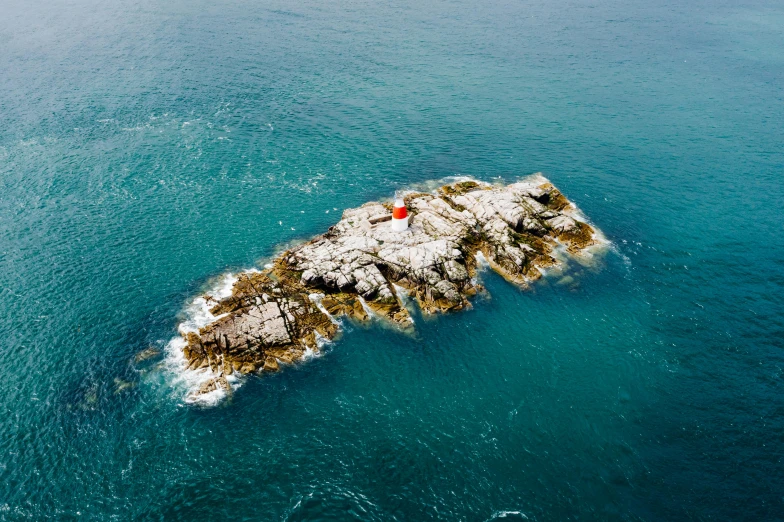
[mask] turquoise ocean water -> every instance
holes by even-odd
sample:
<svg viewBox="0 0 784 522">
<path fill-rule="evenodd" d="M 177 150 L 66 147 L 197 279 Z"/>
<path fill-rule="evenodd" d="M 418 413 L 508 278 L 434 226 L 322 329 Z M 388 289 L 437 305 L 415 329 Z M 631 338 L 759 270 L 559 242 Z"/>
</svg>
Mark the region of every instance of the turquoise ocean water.
<svg viewBox="0 0 784 522">
<path fill-rule="evenodd" d="M 784 217 L 784 5 L 771 1 L 543 1 L 305 2 L 67 0 L 51 2 L 4 0 L 0 10 L 0 520 L 784 520 Z M 489 291 L 469 312 L 419 320 L 414 338 L 383 327 L 351 325 L 323 356 L 270 377 L 248 379 L 231 399 L 209 408 L 183 403 L 183 385 L 159 359 L 134 364 L 134 354 L 172 339 L 190 301 L 224 273 L 252 267 L 284 245 L 323 232 L 346 207 L 391 196 L 394 190 L 459 174 L 504 181 L 542 170 L 614 243 L 597 267 L 570 266 L 567 279 L 550 277 L 523 293 L 489 272 L 482 276 Z"/>
</svg>

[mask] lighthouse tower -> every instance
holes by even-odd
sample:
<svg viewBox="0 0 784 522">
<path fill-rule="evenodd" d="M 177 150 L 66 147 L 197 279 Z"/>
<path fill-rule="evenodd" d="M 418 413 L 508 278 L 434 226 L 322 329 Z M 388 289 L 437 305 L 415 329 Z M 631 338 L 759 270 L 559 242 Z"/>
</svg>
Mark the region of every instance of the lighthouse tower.
<svg viewBox="0 0 784 522">
<path fill-rule="evenodd" d="M 393 209 L 391 224 L 391 231 L 402 232 L 408 229 L 408 216 L 406 207 L 402 196 L 396 194 Z"/>
</svg>

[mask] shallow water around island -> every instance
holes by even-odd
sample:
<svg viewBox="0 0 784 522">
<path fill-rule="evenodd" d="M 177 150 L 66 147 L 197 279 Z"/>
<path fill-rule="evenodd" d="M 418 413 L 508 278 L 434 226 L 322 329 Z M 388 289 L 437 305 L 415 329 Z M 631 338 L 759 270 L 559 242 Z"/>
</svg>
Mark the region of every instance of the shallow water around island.
<svg viewBox="0 0 784 522">
<path fill-rule="evenodd" d="M 784 393 L 784 264 L 783 231 L 784 9 L 770 2 L 661 2 L 405 3 L 364 3 L 141 2 L 134 5 L 77 0 L 68 4 L 6 3 L 0 21 L 0 428 L 0 520 L 571 520 L 775 520 L 784 514 Z M 469 311 L 433 318 L 418 317 L 414 336 L 374 325 L 345 324 L 345 333 L 319 356 L 272 376 L 246 378 L 232 396 L 209 407 L 184 403 L 186 387 L 163 355 L 135 362 L 142 350 L 164 351 L 193 300 L 224 274 L 257 266 L 284 246 L 322 232 L 338 219 L 340 210 L 452 175 L 508 181 L 542 170 L 613 243 L 609 251 L 590 267 L 575 263 L 522 292 L 488 270 L 480 276 L 488 290 Z"/>
</svg>

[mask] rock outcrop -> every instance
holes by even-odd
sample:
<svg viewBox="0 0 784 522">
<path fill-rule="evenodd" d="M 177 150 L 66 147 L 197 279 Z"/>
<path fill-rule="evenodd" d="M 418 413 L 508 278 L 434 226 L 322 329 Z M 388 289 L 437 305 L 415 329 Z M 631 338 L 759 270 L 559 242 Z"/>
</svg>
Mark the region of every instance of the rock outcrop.
<svg viewBox="0 0 784 522">
<path fill-rule="evenodd" d="M 543 176 L 536 175 L 520 182 L 501 187 L 469 180 L 444 186 L 433 193 L 409 193 L 404 197 L 410 216 L 409 230 L 395 233 L 390 229 L 391 203 L 374 203 L 345 211 L 341 220 L 322 235 L 282 253 L 266 270 L 241 273 L 229 297 L 216 302 L 211 311 L 217 319 L 196 332 L 186 332 L 184 354 L 190 370 L 210 370 L 212 376 L 194 394 L 207 393 L 220 388 L 230 391 L 227 375 L 277 371 L 282 363 L 293 363 L 309 350 L 317 352 L 319 338 L 332 339 L 339 329 L 334 317 L 345 316 L 364 321 L 374 314 L 409 329 L 414 324 L 399 295 L 404 293 L 413 298 L 426 314 L 463 309 L 468 305 L 468 298 L 481 290 L 474 278 L 477 268 L 477 256 L 481 253 L 492 268 L 509 280 L 523 286 L 541 276 L 541 269 L 558 263 L 552 252 L 560 244 L 573 255 L 597 242 L 593 228 L 577 219 L 575 207 Z"/>
</svg>

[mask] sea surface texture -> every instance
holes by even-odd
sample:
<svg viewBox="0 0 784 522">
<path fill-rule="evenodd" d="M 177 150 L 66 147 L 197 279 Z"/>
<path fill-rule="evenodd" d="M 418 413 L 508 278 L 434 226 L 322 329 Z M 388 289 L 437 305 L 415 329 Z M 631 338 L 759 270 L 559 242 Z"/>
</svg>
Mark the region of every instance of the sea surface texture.
<svg viewBox="0 0 784 522">
<path fill-rule="evenodd" d="M 1 1 L 0 15 L 0 520 L 630 520 L 783 520 L 784 512 L 784 7 L 781 2 L 748 0 L 596 0 L 331 2 L 327 1 Z M 507 183 L 541 170 L 611 242 L 607 253 L 589 267 L 576 263 L 521 292 L 490 271 L 480 274 L 488 292 L 464 312 L 417 320 L 414 336 L 380 324 L 344 324 L 345 333 L 318 356 L 273 375 L 246 378 L 232 396 L 208 405 L 185 402 L 188 384 L 167 347 L 183 321 L 197 320 L 194 299 L 239 271 L 262 265 L 281 248 L 325 231 L 347 208 L 456 175 Z M 137 363 L 136 354 L 151 347 L 162 354 Z"/>
</svg>

